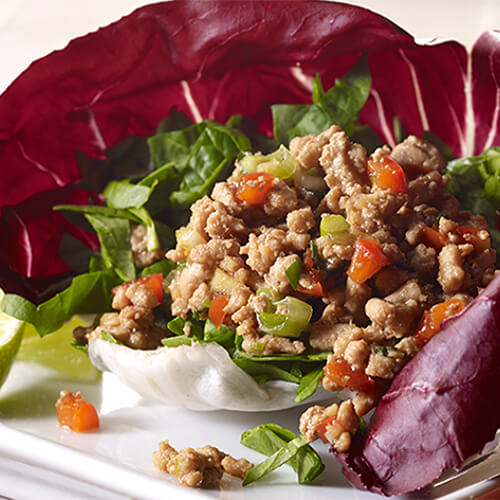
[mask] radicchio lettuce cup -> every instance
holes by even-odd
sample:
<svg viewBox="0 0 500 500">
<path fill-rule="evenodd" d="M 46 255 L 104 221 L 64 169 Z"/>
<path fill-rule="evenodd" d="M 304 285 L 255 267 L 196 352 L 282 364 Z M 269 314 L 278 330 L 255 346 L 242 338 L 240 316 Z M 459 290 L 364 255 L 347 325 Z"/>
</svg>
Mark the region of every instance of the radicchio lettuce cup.
<svg viewBox="0 0 500 500">
<path fill-rule="evenodd" d="M 389 146 L 396 143 L 394 124 L 396 117 L 408 134 L 430 132 L 449 145 L 455 156 L 477 154 L 500 141 L 500 43 L 498 32 L 483 33 L 470 53 L 456 41 L 422 45 L 388 20 L 365 9 L 332 2 L 299 2 L 175 1 L 147 6 L 96 32 L 72 41 L 68 46 L 33 63 L 0 97 L 0 214 L 0 262 L 9 278 L 8 287 L 26 292 L 35 280 L 56 280 L 70 271 L 58 254 L 62 236 L 67 232 L 93 248 L 96 238 L 70 224 L 50 207 L 62 203 L 87 203 L 90 196 L 98 202 L 97 194 L 82 189 L 76 155 L 105 160 L 107 149 L 132 135 L 147 136 L 174 108 L 196 121 L 207 118 L 223 123 L 236 112 L 255 119 L 261 132 L 271 135 L 271 103 L 311 103 L 311 78 L 318 72 L 326 89 L 349 69 L 363 53 L 367 53 L 372 77 L 371 95 L 360 116 L 361 123 L 370 125 Z M 500 423 L 499 411 L 483 388 L 499 375 L 491 361 L 500 359 L 498 336 L 498 277 L 488 290 L 438 336 L 401 372 L 379 407 L 374 426 L 367 440 L 340 457 L 353 484 L 381 493 L 395 494 L 421 487 L 438 476 L 444 466 L 458 467 L 466 456 L 480 450 Z M 210 395 L 214 408 L 225 407 L 226 383 L 235 365 L 217 373 L 224 361 L 211 362 L 221 354 L 193 346 L 180 351 L 168 362 L 176 366 L 191 367 L 183 361 L 195 357 L 199 366 L 211 366 L 211 384 L 219 385 L 219 392 Z M 436 426 L 414 455 L 399 453 L 400 443 L 423 434 L 426 420 L 405 420 L 412 407 L 424 408 L 423 384 L 429 382 L 430 395 L 444 414 L 435 417 L 446 426 Z M 142 353 L 131 353 L 126 347 L 98 342 L 89 349 L 95 363 L 120 372 L 122 360 Z M 435 456 L 428 473 L 411 476 L 405 472 L 409 459 L 425 460 Z M 161 391 L 155 389 L 146 368 L 137 371 L 134 384 L 161 398 Z M 274 392 L 255 386 L 255 397 L 270 402 L 268 409 L 284 408 Z M 491 409 L 480 423 L 467 400 L 459 413 L 454 410 L 466 394 L 475 405 Z M 439 367 L 461 365 L 465 391 L 456 390 L 455 372 L 441 372 Z M 182 377 L 177 369 L 161 363 L 166 378 L 161 384 L 176 384 L 171 376 Z M 481 346 L 487 346 L 485 375 L 476 355 Z M 183 393 L 169 403 L 184 406 L 189 394 Z M 430 382 L 421 378 L 423 369 L 431 368 Z M 204 381 L 198 378 L 201 385 L 191 384 L 201 395 Z M 460 441 L 472 429 L 477 429 L 470 440 Z M 261 409 L 253 399 L 249 407 L 232 409 Z M 482 326 L 478 335 L 474 329 L 479 318 Z M 155 355 L 143 362 L 153 367 Z M 460 335 L 458 350 L 452 335 Z M 377 446 L 383 437 L 385 449 Z M 394 429 L 394 422 L 406 422 Z"/>
</svg>

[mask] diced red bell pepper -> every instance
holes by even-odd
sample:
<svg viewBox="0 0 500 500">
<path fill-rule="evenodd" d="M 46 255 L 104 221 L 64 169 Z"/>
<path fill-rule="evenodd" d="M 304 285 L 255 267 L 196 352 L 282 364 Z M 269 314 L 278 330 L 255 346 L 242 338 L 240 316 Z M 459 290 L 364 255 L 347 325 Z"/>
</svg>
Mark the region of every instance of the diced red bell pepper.
<svg viewBox="0 0 500 500">
<path fill-rule="evenodd" d="M 423 243 L 428 246 L 431 247 L 438 252 L 447 244 L 447 240 L 446 236 L 438 231 L 436 228 L 426 227 L 423 232 L 422 237 Z"/>
<path fill-rule="evenodd" d="M 153 291 L 160 305 L 163 303 L 164 292 L 163 285 L 163 275 L 160 273 L 142 277 L 132 281 L 126 282 L 112 289 L 113 295 L 116 295 L 117 291 L 123 288 L 128 288 L 132 284 L 141 284 Z"/>
<path fill-rule="evenodd" d="M 62 391 L 60 397 L 56 403 L 56 408 L 59 424 L 76 432 L 85 432 L 97 429 L 99 428 L 99 418 L 94 406 L 85 400 L 78 391 L 75 395 L 68 391 Z"/>
<path fill-rule="evenodd" d="M 227 312 L 223 310 L 227 305 L 229 300 L 226 295 L 220 295 L 213 299 L 209 309 L 208 316 L 209 320 L 219 329 L 223 322 Z"/>
<path fill-rule="evenodd" d="M 371 393 L 375 388 L 375 381 L 362 370 L 353 368 L 344 358 L 333 358 L 325 365 L 324 370 L 325 377 L 331 382 L 342 387 L 348 387 L 350 390 Z"/>
<path fill-rule="evenodd" d="M 382 189 L 387 189 L 394 193 L 408 193 L 408 188 L 405 173 L 401 166 L 391 157 L 387 156 L 382 159 L 376 160 L 372 158 L 368 158 L 368 171 L 376 185 Z"/>
<path fill-rule="evenodd" d="M 426 344 L 432 337 L 440 331 L 442 322 L 446 319 L 456 314 L 462 310 L 463 306 L 462 302 L 456 298 L 448 301 L 441 303 L 435 305 L 428 310 L 424 312 L 421 319 L 414 337 L 416 341 L 422 345 Z"/>
<path fill-rule="evenodd" d="M 333 416 L 329 417 L 328 417 L 316 425 L 314 429 L 316 433 L 320 438 L 324 444 L 328 444 L 329 440 L 327 439 L 326 434 L 327 427 L 331 426 L 335 422 L 335 418 Z"/>
<path fill-rule="evenodd" d="M 269 190 L 271 189 L 275 176 L 265 172 L 256 172 L 243 175 L 240 179 L 236 195 L 237 199 L 244 201 L 251 205 L 262 205 L 266 203 Z"/>
<path fill-rule="evenodd" d="M 355 245 L 355 249 L 354 254 L 347 272 L 350 278 L 357 283 L 363 283 L 376 274 L 382 267 L 390 265 L 390 262 L 383 252 L 377 240 L 373 239 L 357 239 Z"/>
<path fill-rule="evenodd" d="M 307 288 L 300 285 L 298 286 L 297 290 L 302 293 L 313 296 L 318 297 L 327 297 L 328 293 L 326 289 L 320 274 L 318 270 L 314 269 L 309 269 L 308 273 L 312 280 L 313 285 Z"/>
</svg>

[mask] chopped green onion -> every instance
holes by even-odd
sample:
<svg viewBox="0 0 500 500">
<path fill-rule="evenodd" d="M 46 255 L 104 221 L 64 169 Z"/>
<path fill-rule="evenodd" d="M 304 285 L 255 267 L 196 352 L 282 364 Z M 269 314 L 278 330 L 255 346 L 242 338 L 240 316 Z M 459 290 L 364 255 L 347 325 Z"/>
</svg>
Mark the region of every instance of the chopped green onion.
<svg viewBox="0 0 500 500">
<path fill-rule="evenodd" d="M 251 350 L 255 352 L 261 352 L 264 350 L 264 346 L 263 344 L 258 342 L 255 342 L 251 344 Z"/>
<path fill-rule="evenodd" d="M 295 261 L 285 270 L 285 273 L 291 286 L 292 286 L 293 290 L 297 290 L 299 278 L 302 270 L 302 262 L 298 256 Z"/>
<path fill-rule="evenodd" d="M 329 242 L 329 243 L 337 245 L 346 246 L 354 244 L 355 240 L 356 240 L 356 236 L 350 232 L 344 232 L 340 233 L 332 234 L 328 236 Z"/>
<path fill-rule="evenodd" d="M 315 265 L 319 264 L 318 263 L 318 248 L 316 242 L 313 240 L 311 240 L 310 243 L 311 257 L 313 260 Z"/>
<path fill-rule="evenodd" d="M 283 297 L 275 291 L 269 288 L 261 288 L 257 290 L 256 295 L 259 296 L 263 296 L 265 297 L 267 301 L 267 305 L 266 312 L 269 313 L 273 312 L 274 308 L 273 304 L 278 301 L 282 299 Z"/>
<path fill-rule="evenodd" d="M 349 231 L 350 225 L 342 215 L 335 214 L 331 214 L 323 217 L 320 224 L 320 232 L 321 236 L 328 236 Z"/>
<path fill-rule="evenodd" d="M 265 333 L 281 336 L 295 337 L 299 337 L 301 333 L 307 329 L 312 316 L 313 308 L 309 304 L 294 297 L 288 296 L 275 304 L 276 308 L 279 313 L 261 313 L 258 315 L 259 329 Z"/>
<path fill-rule="evenodd" d="M 253 155 L 249 154 L 242 157 L 239 161 L 239 165 L 242 170 L 248 173 L 259 172 L 264 172 L 269 173 L 281 179 L 288 179 L 294 176 L 297 168 L 297 161 L 285 146 L 281 145 L 278 150 L 268 155 Z"/>
<path fill-rule="evenodd" d="M 261 327 L 261 330 L 272 332 L 272 331 L 282 327 L 286 322 L 287 317 L 283 314 L 269 313 L 259 313 L 259 323 Z"/>
</svg>

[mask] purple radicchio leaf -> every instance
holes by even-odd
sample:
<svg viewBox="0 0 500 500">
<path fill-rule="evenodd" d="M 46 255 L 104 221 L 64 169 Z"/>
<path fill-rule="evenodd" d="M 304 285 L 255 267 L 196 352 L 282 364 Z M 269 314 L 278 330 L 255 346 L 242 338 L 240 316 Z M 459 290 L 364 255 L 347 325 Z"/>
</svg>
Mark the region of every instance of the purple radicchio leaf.
<svg viewBox="0 0 500 500">
<path fill-rule="evenodd" d="M 472 101 L 474 113 L 474 118 L 470 120 L 472 137 L 476 154 L 480 153 L 492 146 L 500 144 L 500 31 L 491 31 L 483 34 L 474 45 L 472 53 Z"/>
<path fill-rule="evenodd" d="M 468 457 L 482 450 L 486 443 L 492 440 L 500 424 L 500 400 L 496 395 L 500 373 L 500 275 L 461 313 L 445 322 L 442 329 L 397 376 L 377 407 L 374 417 L 374 423 L 364 441 L 357 439 L 348 453 L 336 454 L 342 464 L 344 475 L 358 488 L 390 496 L 420 489 L 439 477 L 445 469 L 459 469 Z"/>
</svg>

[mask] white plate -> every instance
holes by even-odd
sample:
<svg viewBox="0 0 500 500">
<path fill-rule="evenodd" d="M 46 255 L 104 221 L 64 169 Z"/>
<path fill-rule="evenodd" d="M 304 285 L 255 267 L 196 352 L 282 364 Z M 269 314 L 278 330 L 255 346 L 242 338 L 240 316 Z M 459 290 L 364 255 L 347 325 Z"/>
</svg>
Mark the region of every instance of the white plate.
<svg viewBox="0 0 500 500">
<path fill-rule="evenodd" d="M 152 465 L 152 454 L 161 440 L 168 439 L 174 447 L 199 447 L 210 444 L 236 457 L 244 456 L 255 464 L 266 458 L 238 443 L 242 432 L 261 423 L 274 422 L 295 431 L 301 408 L 267 413 L 248 413 L 224 411 L 200 412 L 181 410 L 144 402 L 137 394 L 108 373 L 93 382 L 78 381 L 36 364 L 16 362 L 0 394 L 0 498 L 9 495 L 17 499 L 30 499 L 36 496 L 39 500 L 99 498 L 114 499 L 133 498 L 137 499 L 194 498 L 219 498 L 227 500 L 259 499 L 288 500 L 301 499 L 330 500 L 334 498 L 345 500 L 382 498 L 376 495 L 353 489 L 342 475 L 337 460 L 328 453 L 328 447 L 319 442 L 313 444 L 327 468 L 312 485 L 299 485 L 293 470 L 286 465 L 257 483 L 243 488 L 238 480 L 224 476 L 220 490 L 195 490 L 178 485 L 174 477 L 156 470 Z M 81 434 L 59 427 L 54 406 L 61 389 L 81 391 L 83 396 L 97 407 L 101 420 L 100 431 Z M 475 496 L 499 486 L 498 482 L 490 481 L 466 493 Z M 463 492 L 446 498 L 465 498 Z"/>
<path fill-rule="evenodd" d="M 84 383 L 66 378 L 51 370 L 32 364 L 17 362 L 0 393 L 0 455 L 52 470 L 123 495 L 139 498 L 164 498 L 175 493 L 175 498 L 204 497 L 218 497 L 237 500 L 251 493 L 253 498 L 265 498 L 272 494 L 273 499 L 298 498 L 332 499 L 332 493 L 343 499 L 370 498 L 374 495 L 354 491 L 340 473 L 340 468 L 333 456 L 328 456 L 327 446 L 317 446 L 327 469 L 312 486 L 299 486 L 292 468 L 283 467 L 261 482 L 242 489 L 239 480 L 225 479 L 220 492 L 203 490 L 194 492 L 177 484 L 173 477 L 155 470 L 152 465 L 152 454 L 161 440 L 168 439 L 176 447 L 213 445 L 237 457 L 244 456 L 255 464 L 265 457 L 242 446 L 239 442 L 242 432 L 263 422 L 274 422 L 296 431 L 300 409 L 256 414 L 224 411 L 200 412 L 181 410 L 144 402 L 130 389 L 124 386 L 111 374 L 105 373 L 102 378 L 92 383 Z M 101 429 L 96 433 L 80 434 L 58 427 L 54 404 L 61 389 L 78 390 L 97 408 L 101 417 Z"/>
</svg>

